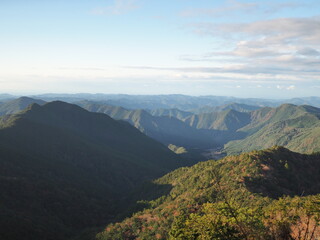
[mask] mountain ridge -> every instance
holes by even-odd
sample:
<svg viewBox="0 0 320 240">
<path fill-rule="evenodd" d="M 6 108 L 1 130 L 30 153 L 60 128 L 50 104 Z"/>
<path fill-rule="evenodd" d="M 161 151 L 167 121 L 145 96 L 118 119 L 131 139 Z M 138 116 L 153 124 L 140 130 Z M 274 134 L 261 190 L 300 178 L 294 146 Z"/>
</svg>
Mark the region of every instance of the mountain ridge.
<svg viewBox="0 0 320 240">
<path fill-rule="evenodd" d="M 40 104 L 38 105 L 42 105 L 46 102 L 44 101 L 39 99 L 35 99 L 27 97 L 21 97 L 16 99 L 15 99 L 1 103 L 0 104 L 0 116 L 8 114 L 13 114 L 25 109 L 26 108 L 31 104 L 36 103 Z"/>
<path fill-rule="evenodd" d="M 124 122 L 114 120 L 105 114 L 91 113 L 77 106 L 61 102 L 52 102 L 44 105 L 32 104 L 25 110 L 17 114 L 7 115 L 1 118 L 0 127 L 0 184 L 2 191 L 0 198 L 0 222 L 3 227 L 0 230 L 0 239 L 65 239 L 73 236 L 85 228 L 99 226 L 111 220 L 117 211 L 121 211 L 121 199 L 126 196 L 136 187 L 143 182 L 152 179 L 187 163 L 179 158 L 165 146 L 146 136 L 130 125 Z"/>
<path fill-rule="evenodd" d="M 245 151 L 250 151 L 256 149 L 261 149 L 270 147 L 274 145 L 278 145 L 285 146 L 292 150 L 307 153 L 311 153 L 315 151 L 320 151 L 320 143 L 317 137 L 320 133 L 320 109 L 318 108 L 304 105 L 298 106 L 290 104 L 285 104 L 273 109 L 268 108 L 257 110 L 252 113 L 254 121 L 251 123 L 237 130 L 237 131 L 246 133 L 248 135 L 242 140 L 231 141 L 225 145 L 225 150 L 231 154 L 239 153 Z"/>
</svg>

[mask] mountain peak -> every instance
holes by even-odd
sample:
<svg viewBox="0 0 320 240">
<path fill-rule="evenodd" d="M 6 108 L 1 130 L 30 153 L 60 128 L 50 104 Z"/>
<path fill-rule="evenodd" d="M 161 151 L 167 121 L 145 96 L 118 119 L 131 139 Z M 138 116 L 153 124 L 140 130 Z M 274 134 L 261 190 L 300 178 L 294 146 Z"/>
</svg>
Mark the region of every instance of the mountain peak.
<svg viewBox="0 0 320 240">
<path fill-rule="evenodd" d="M 51 101 L 53 102 L 49 102 L 43 105 L 43 108 L 48 110 L 55 111 L 60 111 L 58 112 L 65 111 L 77 111 L 88 112 L 88 111 L 82 108 L 77 105 L 61 101 Z"/>
</svg>

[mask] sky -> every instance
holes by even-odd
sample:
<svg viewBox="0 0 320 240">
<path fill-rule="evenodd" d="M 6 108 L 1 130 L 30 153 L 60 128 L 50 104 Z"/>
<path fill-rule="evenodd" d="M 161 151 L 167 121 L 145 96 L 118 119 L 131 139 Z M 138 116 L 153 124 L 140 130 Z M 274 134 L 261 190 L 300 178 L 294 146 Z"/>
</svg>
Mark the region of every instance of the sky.
<svg viewBox="0 0 320 240">
<path fill-rule="evenodd" d="M 281 98 L 320 96 L 320 0 L 292 1 L 270 0 L 251 1 L 229 0 L 225 1 L 211 0 L 30 0 L 0 0 L 0 93 L 23 94 L 56 93 L 114 93 L 137 94 L 167 94 L 210 95 L 244 97 Z"/>
</svg>

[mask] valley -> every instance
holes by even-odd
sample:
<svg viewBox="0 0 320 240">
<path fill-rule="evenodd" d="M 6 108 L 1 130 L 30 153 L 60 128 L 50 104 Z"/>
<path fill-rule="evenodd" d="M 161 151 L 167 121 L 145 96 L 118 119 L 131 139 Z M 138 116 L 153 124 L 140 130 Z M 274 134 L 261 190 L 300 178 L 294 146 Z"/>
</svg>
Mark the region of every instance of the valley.
<svg viewBox="0 0 320 240">
<path fill-rule="evenodd" d="M 22 97 L 3 101 L 0 105 L 1 112 L 0 125 L 0 184 L 2 192 L 0 202 L 1 239 L 60 239 L 101 240 L 118 239 L 194 239 L 195 234 L 204 238 L 215 235 L 219 239 L 264 239 L 273 239 L 276 234 L 283 234 L 272 214 L 285 214 L 291 217 L 286 223 L 288 234 L 294 239 L 299 239 L 296 233 L 320 236 L 318 227 L 320 172 L 319 167 L 320 137 L 320 108 L 308 105 L 283 104 L 276 107 L 265 106 L 261 107 L 236 103 L 214 107 L 202 106 L 192 111 L 176 108 L 146 109 L 127 109 L 121 106 L 108 105 L 104 102 L 84 99 L 69 103 L 58 100 L 48 102 L 39 98 Z M 302 228 L 308 207 L 313 209 L 308 223 L 314 231 Z M 284 203 L 295 209 L 294 215 L 283 207 Z M 224 205 L 231 216 L 225 216 L 222 210 Z M 220 231 L 217 227 L 226 228 Z M 202 227 L 207 229 L 203 234 Z M 239 223 L 233 223 L 239 218 Z"/>
</svg>

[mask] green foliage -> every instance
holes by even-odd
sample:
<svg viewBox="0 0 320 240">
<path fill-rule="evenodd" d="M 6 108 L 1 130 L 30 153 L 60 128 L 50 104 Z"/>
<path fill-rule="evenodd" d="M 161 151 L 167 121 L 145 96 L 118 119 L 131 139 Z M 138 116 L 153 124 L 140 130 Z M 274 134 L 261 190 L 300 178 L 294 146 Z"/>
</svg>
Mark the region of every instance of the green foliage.
<svg viewBox="0 0 320 240">
<path fill-rule="evenodd" d="M 250 114 L 248 113 L 240 112 L 230 109 L 232 110 L 226 110 L 221 112 L 201 113 L 203 114 L 194 115 L 190 116 L 184 120 L 186 122 L 192 126 L 198 129 L 207 129 L 226 130 L 234 132 L 238 129 L 250 123 Z"/>
<path fill-rule="evenodd" d="M 320 123 L 319 119 L 320 113 L 320 109 L 309 106 L 298 106 L 287 104 L 286 104 L 274 109 L 269 108 L 257 110 L 253 112 L 251 118 L 253 119 L 250 124 L 239 130 L 237 130 L 248 134 L 248 136 L 242 140 L 232 141 L 225 145 L 225 151 L 229 154 L 238 154 L 236 153 L 251 151 L 257 149 L 265 149 L 277 145 L 284 146 L 293 151 L 304 153 L 311 153 L 315 151 L 320 151 L 320 138 L 318 137 L 320 134 Z"/>
<path fill-rule="evenodd" d="M 275 240 L 294 239 L 315 239 L 320 236 L 319 221 L 320 207 L 319 203 L 320 195 L 312 195 L 320 192 L 320 180 L 318 172 L 320 168 L 320 162 L 317 155 L 303 155 L 291 152 L 282 147 L 274 147 L 263 151 L 255 151 L 237 156 L 230 156 L 221 160 L 202 162 L 190 167 L 180 168 L 155 181 L 158 184 L 170 184 L 172 188 L 165 198 L 161 197 L 158 201 L 150 201 L 151 205 L 146 209 L 137 213 L 132 217 L 126 219 L 122 222 L 107 226 L 106 230 L 97 235 L 100 240 L 114 239 L 122 234 L 123 239 L 130 239 L 130 236 L 135 236 L 135 239 L 156 239 L 156 233 L 159 239 L 219 239 L 224 240 L 231 239 L 264 240 L 271 239 Z M 132 225 L 135 220 L 140 219 L 140 225 Z M 304 197 L 294 196 L 303 194 Z"/>
</svg>

